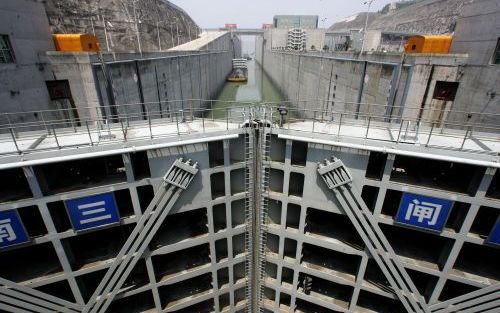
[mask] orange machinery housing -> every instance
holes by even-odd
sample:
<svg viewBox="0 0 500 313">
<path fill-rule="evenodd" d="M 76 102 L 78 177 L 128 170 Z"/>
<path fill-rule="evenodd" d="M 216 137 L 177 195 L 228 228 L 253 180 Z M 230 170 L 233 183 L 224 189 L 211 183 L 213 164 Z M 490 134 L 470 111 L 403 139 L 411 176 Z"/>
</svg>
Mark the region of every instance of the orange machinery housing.
<svg viewBox="0 0 500 313">
<path fill-rule="evenodd" d="M 53 37 L 54 43 L 57 51 L 76 52 L 97 52 L 100 48 L 99 43 L 95 35 L 87 34 L 54 34 Z"/>
<path fill-rule="evenodd" d="M 411 36 L 407 41 L 405 45 L 405 52 L 408 53 L 449 53 L 453 37 L 452 36 L 440 35 L 430 36 L 432 35 L 417 35 L 415 36 Z"/>
</svg>

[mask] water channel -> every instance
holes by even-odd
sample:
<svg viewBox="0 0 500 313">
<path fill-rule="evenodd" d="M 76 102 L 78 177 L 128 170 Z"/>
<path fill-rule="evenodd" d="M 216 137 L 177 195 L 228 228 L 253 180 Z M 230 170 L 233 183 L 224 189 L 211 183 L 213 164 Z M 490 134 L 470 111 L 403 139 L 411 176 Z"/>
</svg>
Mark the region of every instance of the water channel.
<svg viewBox="0 0 500 313">
<path fill-rule="evenodd" d="M 249 103 L 260 102 L 276 102 L 283 101 L 283 98 L 277 88 L 272 83 L 267 75 L 263 71 L 261 66 L 252 59 L 248 61 L 248 81 L 245 83 L 239 83 L 227 82 L 221 91 L 213 106 L 214 109 L 221 109 L 214 112 L 216 118 L 225 116 L 225 108 L 236 106 L 248 105 Z M 236 103 L 233 101 L 239 102 L 241 103 Z"/>
</svg>

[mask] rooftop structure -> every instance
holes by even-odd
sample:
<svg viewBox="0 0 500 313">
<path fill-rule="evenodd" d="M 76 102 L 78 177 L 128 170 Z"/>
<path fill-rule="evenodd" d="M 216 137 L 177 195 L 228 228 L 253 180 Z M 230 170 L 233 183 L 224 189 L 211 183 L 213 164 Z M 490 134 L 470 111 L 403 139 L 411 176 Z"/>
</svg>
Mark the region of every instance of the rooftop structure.
<svg viewBox="0 0 500 313">
<path fill-rule="evenodd" d="M 277 15 L 273 17 L 273 22 L 274 28 L 283 28 L 288 29 L 293 28 L 314 29 L 318 28 L 318 16 L 312 15 Z"/>
<path fill-rule="evenodd" d="M 175 47 L 168 50 L 173 51 L 188 51 L 207 50 L 214 49 L 208 45 L 217 45 L 213 42 L 227 33 L 226 31 L 210 31 L 208 32 L 204 32 L 199 35 L 199 38 L 196 39 Z M 220 50 L 225 50 L 228 48 L 216 47 Z"/>
</svg>

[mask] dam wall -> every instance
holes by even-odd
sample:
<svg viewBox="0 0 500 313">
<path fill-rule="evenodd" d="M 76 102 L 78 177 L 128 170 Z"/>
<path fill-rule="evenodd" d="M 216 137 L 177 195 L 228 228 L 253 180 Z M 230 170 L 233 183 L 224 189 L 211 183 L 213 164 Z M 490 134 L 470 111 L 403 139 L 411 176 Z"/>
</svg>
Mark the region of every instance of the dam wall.
<svg viewBox="0 0 500 313">
<path fill-rule="evenodd" d="M 263 67 L 273 82 L 277 86 L 293 107 L 309 110 L 331 110 L 356 114 L 374 114 L 385 117 L 416 119 L 421 114 L 422 119 L 436 120 L 435 111 L 453 111 L 452 101 L 442 101 L 436 98 L 435 92 L 442 82 L 454 82 L 464 61 L 464 57 L 450 56 L 407 57 L 403 65 L 394 57 L 378 58 L 374 56 L 365 59 L 361 59 L 325 54 L 304 54 L 264 50 L 259 56 L 264 55 L 263 62 L 261 57 L 256 60 L 263 63 Z M 459 115 L 455 114 L 454 118 L 459 119 Z M 424 107 L 423 113 L 419 112 Z"/>
<path fill-rule="evenodd" d="M 391 53 L 369 52 L 362 55 L 357 52 L 310 52 L 304 53 L 270 50 L 265 36 L 256 40 L 256 59 L 263 67 L 268 75 L 292 107 L 309 110 L 332 110 L 338 112 L 350 112 L 355 115 L 374 114 L 384 119 L 406 119 L 438 124 L 446 123 L 448 127 L 459 127 L 465 123 L 475 123 L 479 122 L 492 127 L 499 122 L 498 108 L 493 105 L 487 105 L 495 101 L 493 94 L 496 72 L 493 68 L 468 64 L 468 56 L 464 54 L 410 54 L 404 55 Z M 305 112 L 309 118 L 314 114 Z M 482 101 L 470 101 L 474 98 Z M 477 75 L 481 71 L 484 75 Z"/>
<path fill-rule="evenodd" d="M 71 53 L 47 52 L 47 62 L 51 64 L 54 79 L 62 81 L 67 80 L 71 86 L 72 100 L 80 118 L 87 117 L 104 117 L 124 113 L 133 113 L 140 106 L 122 106 L 128 104 L 144 103 L 141 111 L 135 112 L 144 116 L 151 112 L 158 112 L 162 114 L 174 109 L 201 108 L 205 104 L 201 101 L 183 101 L 187 99 L 211 99 L 217 96 L 232 68 L 232 59 L 241 55 L 241 45 L 237 36 L 226 33 L 214 38 L 210 38 L 199 45 L 193 45 L 192 50 L 171 50 L 161 53 L 135 54 L 103 54 L 104 63 L 100 61 L 97 55 L 86 53 Z M 161 105 L 168 101 L 169 105 Z"/>
</svg>

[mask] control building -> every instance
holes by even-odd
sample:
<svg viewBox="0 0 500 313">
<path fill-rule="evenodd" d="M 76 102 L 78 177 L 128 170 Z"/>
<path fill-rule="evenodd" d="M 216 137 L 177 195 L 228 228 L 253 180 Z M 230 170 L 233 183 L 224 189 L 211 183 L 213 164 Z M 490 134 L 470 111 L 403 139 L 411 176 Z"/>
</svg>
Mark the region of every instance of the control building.
<svg viewBox="0 0 500 313">
<path fill-rule="evenodd" d="M 281 28 L 288 29 L 293 28 L 314 29 L 318 28 L 318 21 L 319 17 L 315 15 L 277 15 L 273 17 L 273 22 L 274 28 Z"/>
</svg>

